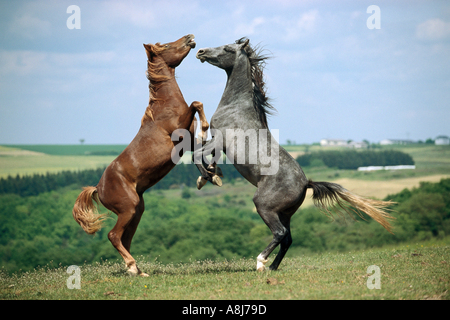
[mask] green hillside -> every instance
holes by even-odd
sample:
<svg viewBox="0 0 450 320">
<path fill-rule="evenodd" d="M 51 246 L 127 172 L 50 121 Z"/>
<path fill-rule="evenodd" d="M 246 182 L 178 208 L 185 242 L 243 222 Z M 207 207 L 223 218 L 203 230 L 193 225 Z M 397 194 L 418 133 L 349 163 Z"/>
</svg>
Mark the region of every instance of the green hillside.
<svg viewBox="0 0 450 320">
<path fill-rule="evenodd" d="M 157 190 L 144 195 L 146 209 L 132 244 L 132 255 L 143 255 L 151 261 L 155 259 L 163 263 L 208 259 L 219 261 L 236 257 L 256 257 L 272 239 L 268 229 L 253 209 L 251 194 L 255 190 L 242 182 L 237 182 L 224 193 L 214 186 L 206 186 L 204 190 L 185 189 Z M 75 200 L 80 190 L 61 189 L 36 196 L 0 195 L 0 262 L 8 271 L 29 270 L 52 261 L 56 264 L 70 265 L 118 258 L 118 254 L 108 241 L 107 234 L 114 224 L 116 218 L 113 214 L 100 232 L 94 236 L 88 236 L 73 219 L 71 212 Z M 423 183 L 420 188 L 404 191 L 391 197 L 399 203 L 395 208 L 394 236 L 373 221 L 354 220 L 337 217 L 333 222 L 313 207 L 302 208 L 294 216 L 291 223 L 293 244 L 287 256 L 317 252 L 344 251 L 376 247 L 388 244 L 403 243 L 417 240 L 442 239 L 450 234 L 450 178 L 437 183 Z"/>
</svg>

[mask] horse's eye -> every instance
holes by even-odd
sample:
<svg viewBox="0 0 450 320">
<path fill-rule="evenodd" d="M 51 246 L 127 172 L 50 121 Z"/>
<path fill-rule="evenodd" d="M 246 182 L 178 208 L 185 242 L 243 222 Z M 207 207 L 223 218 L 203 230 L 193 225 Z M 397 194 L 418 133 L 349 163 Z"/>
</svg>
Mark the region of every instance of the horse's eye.
<svg viewBox="0 0 450 320">
<path fill-rule="evenodd" d="M 165 44 L 165 48 L 169 48 L 171 46 L 167 44 L 166 46 Z"/>
<path fill-rule="evenodd" d="M 225 46 L 224 51 L 233 53 L 236 51 L 232 48 L 226 47 Z"/>
</svg>

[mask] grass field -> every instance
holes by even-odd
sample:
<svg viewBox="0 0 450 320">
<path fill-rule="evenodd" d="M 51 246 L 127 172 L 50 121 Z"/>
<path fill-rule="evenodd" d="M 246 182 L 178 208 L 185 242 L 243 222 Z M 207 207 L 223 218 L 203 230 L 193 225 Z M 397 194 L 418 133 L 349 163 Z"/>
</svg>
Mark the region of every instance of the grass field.
<svg viewBox="0 0 450 320">
<path fill-rule="evenodd" d="M 59 154 L 48 154 L 43 152 L 46 148 L 33 148 L 36 150 L 20 149 L 7 146 L 0 146 L 0 178 L 5 178 L 9 175 L 14 176 L 19 175 L 21 176 L 37 174 L 56 173 L 66 170 L 73 171 L 89 169 L 95 169 L 101 167 L 106 167 L 117 156 L 113 155 L 81 155 Z"/>
<path fill-rule="evenodd" d="M 221 262 L 203 261 L 196 261 L 186 264 L 172 265 L 163 265 L 155 261 L 148 262 L 142 257 L 138 260 L 139 266 L 151 276 L 144 278 L 127 276 L 122 262 L 106 262 L 80 266 L 80 289 L 68 289 L 67 280 L 70 275 L 66 273 L 67 267 L 48 265 L 26 273 L 8 275 L 4 272 L 0 272 L 0 299 L 103 299 L 107 300 L 140 299 L 202 299 L 207 300 L 230 299 L 247 300 L 262 299 L 277 299 L 281 300 L 298 299 L 415 299 L 431 299 L 435 300 L 450 299 L 450 237 L 445 239 L 359 251 L 342 253 L 328 253 L 285 258 L 279 270 L 259 272 L 255 271 L 255 261 L 246 259 Z M 369 289 L 367 268 L 373 265 L 380 267 L 380 289 Z"/>
<path fill-rule="evenodd" d="M 126 147 L 128 145 L 87 145 L 81 144 L 79 145 L 9 145 L 4 147 L 17 150 L 25 150 L 34 152 L 43 153 L 50 155 L 63 155 L 67 156 L 80 155 L 103 154 L 116 155 L 120 154 Z"/>
<path fill-rule="evenodd" d="M 74 170 L 93 169 L 106 166 L 127 146 L 125 145 L 9 145 L 0 147 L 0 177 L 20 175 L 44 174 L 48 172 L 54 173 L 64 170 Z M 359 172 L 355 170 L 340 170 L 324 167 L 317 167 L 303 168 L 309 179 L 329 181 L 344 178 L 362 180 L 385 181 L 389 180 L 440 175 L 450 175 L 450 146 L 424 145 L 400 146 L 387 146 L 382 148 L 394 148 L 410 154 L 416 162 L 416 170 L 379 171 L 375 172 Z M 308 146 L 299 145 L 295 146 L 283 146 L 295 157 L 304 153 L 305 151 L 336 150 L 336 148 L 322 148 L 318 146 Z M 184 158 L 191 158 L 187 153 Z"/>
<path fill-rule="evenodd" d="M 412 156 L 415 162 L 416 170 L 398 170 L 363 172 L 354 170 L 339 170 L 323 167 L 314 167 L 304 168 L 307 176 L 315 180 L 326 180 L 342 178 L 356 179 L 361 180 L 388 181 L 392 180 L 435 175 L 450 175 L 450 146 L 441 146 L 424 144 L 402 145 L 381 146 L 379 150 L 387 150 L 392 149 L 404 152 Z M 304 154 L 306 149 L 310 152 L 333 150 L 343 150 L 342 148 L 334 147 L 308 146 L 298 145 L 300 146 L 284 146 L 288 152 L 295 157 Z"/>
</svg>

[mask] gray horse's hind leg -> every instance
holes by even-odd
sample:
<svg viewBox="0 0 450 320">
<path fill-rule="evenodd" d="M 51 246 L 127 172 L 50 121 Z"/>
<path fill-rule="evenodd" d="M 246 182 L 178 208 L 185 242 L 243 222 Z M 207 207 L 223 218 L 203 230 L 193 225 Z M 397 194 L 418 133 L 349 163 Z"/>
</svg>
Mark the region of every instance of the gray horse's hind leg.
<svg viewBox="0 0 450 320">
<path fill-rule="evenodd" d="M 268 257 L 272 252 L 284 239 L 286 237 L 290 234 L 289 230 L 285 228 L 278 218 L 278 214 L 276 212 L 272 212 L 263 210 L 258 210 L 258 212 L 270 229 L 273 235 L 273 239 L 269 244 L 260 254 L 257 258 L 257 271 L 264 271 L 266 262 Z M 282 261 L 280 256 L 279 260 L 278 264 Z"/>
<path fill-rule="evenodd" d="M 284 186 L 278 186 L 274 187 L 272 179 L 264 181 L 266 183 L 260 183 L 253 199 L 258 212 L 262 219 L 270 229 L 273 235 L 273 239 L 267 247 L 261 253 L 257 258 L 257 271 L 263 271 L 268 257 L 277 246 L 280 245 L 280 250 L 270 267 L 271 270 L 277 270 L 278 267 L 292 243 L 292 239 L 290 229 L 290 221 L 292 216 L 300 206 L 304 200 L 306 193 L 306 183 L 301 179 L 295 179 L 295 183 L 290 183 Z"/>
<path fill-rule="evenodd" d="M 287 230 L 288 231 L 286 235 L 282 240 L 280 244 L 280 249 L 276 257 L 272 263 L 269 268 L 271 270 L 277 270 L 279 265 L 287 252 L 289 248 L 292 243 L 292 238 L 290 228 L 290 222 L 289 220 L 286 226 L 286 222 L 284 225 Z M 289 219 L 290 221 L 290 216 Z"/>
<path fill-rule="evenodd" d="M 279 211 L 273 207 L 272 197 L 260 193 L 261 189 L 258 189 L 254 196 L 253 201 L 256 207 L 258 213 L 269 228 L 273 234 L 273 238 L 269 245 L 263 250 L 257 258 L 257 270 L 262 272 L 265 268 L 265 264 L 268 257 L 277 246 L 283 241 L 286 236 L 290 235 L 290 230 L 284 226 L 280 219 Z M 279 258 L 277 265 L 281 262 L 282 256 L 284 256 L 285 252 Z M 288 251 L 285 247 L 283 251 Z M 285 244 L 288 244 L 288 240 Z"/>
</svg>

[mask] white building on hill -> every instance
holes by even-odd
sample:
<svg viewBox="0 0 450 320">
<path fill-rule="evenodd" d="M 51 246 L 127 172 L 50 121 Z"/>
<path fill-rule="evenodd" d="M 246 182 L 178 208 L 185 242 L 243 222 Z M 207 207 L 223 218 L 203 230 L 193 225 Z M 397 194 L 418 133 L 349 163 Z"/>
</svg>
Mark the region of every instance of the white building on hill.
<svg viewBox="0 0 450 320">
<path fill-rule="evenodd" d="M 367 148 L 368 146 L 366 142 L 353 142 L 355 141 L 347 142 L 346 140 L 338 139 L 323 139 L 320 141 L 320 145 L 325 147 L 329 146 L 333 146 L 351 148 Z"/>
<path fill-rule="evenodd" d="M 323 139 L 320 141 L 320 145 L 323 146 L 341 146 L 345 147 L 347 146 L 347 142 L 346 140 L 336 139 Z"/>
<path fill-rule="evenodd" d="M 443 135 L 439 136 L 435 139 L 435 145 L 450 145 L 450 138 L 447 136 L 441 136 Z"/>
<path fill-rule="evenodd" d="M 397 144 L 401 145 L 412 144 L 416 142 L 412 140 L 411 140 L 391 139 L 385 139 L 380 141 L 380 145 L 390 145 Z"/>
</svg>

